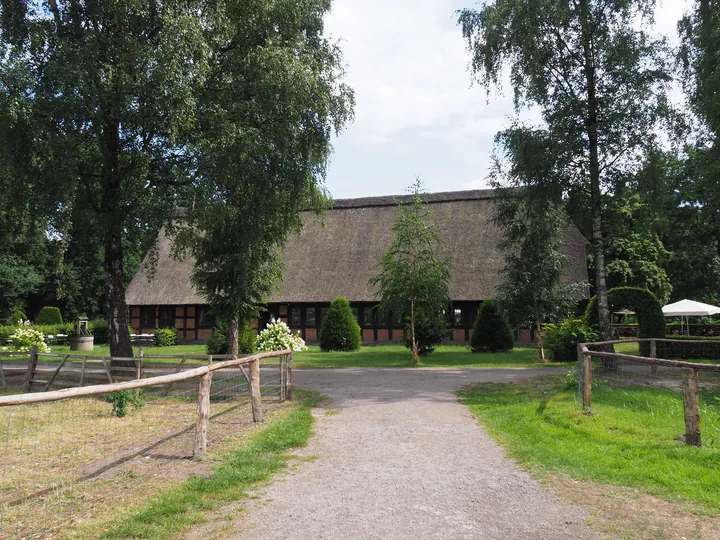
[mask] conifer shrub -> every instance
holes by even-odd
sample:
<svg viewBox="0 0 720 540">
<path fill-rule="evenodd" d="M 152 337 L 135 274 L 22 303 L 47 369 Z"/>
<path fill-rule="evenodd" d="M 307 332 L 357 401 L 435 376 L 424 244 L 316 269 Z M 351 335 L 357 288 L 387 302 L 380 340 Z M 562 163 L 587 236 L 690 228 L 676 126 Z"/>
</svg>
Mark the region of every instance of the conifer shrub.
<svg viewBox="0 0 720 540">
<path fill-rule="evenodd" d="M 50 306 L 44 306 L 41 310 L 34 322 L 37 325 L 63 325 L 63 320 L 59 308 Z"/>
<path fill-rule="evenodd" d="M 352 312 L 348 300 L 342 297 L 337 297 L 331 304 L 322 322 L 319 337 L 321 351 L 354 351 L 359 349 L 361 341 L 361 330 Z"/>
<path fill-rule="evenodd" d="M 481 305 L 474 324 L 471 339 L 471 348 L 473 352 L 502 352 L 512 350 L 514 342 L 511 328 L 506 319 L 499 310 L 497 303 L 494 299 L 485 299 Z"/>
<path fill-rule="evenodd" d="M 213 330 L 211 335 L 207 339 L 205 343 L 207 354 L 215 355 L 218 354 L 227 354 L 228 350 L 227 331 L 227 326 L 223 323 L 219 323 Z M 248 322 L 240 326 L 238 333 L 239 337 L 238 342 L 238 350 L 240 354 L 252 354 L 257 352 L 257 332 Z"/>
<path fill-rule="evenodd" d="M 446 318 L 442 313 L 437 313 L 428 315 L 421 309 L 415 311 L 415 332 L 419 355 L 424 356 L 432 353 L 437 345 L 440 345 L 447 336 L 449 328 Z M 412 350 L 411 329 L 410 318 L 406 318 L 405 346 Z"/>
</svg>

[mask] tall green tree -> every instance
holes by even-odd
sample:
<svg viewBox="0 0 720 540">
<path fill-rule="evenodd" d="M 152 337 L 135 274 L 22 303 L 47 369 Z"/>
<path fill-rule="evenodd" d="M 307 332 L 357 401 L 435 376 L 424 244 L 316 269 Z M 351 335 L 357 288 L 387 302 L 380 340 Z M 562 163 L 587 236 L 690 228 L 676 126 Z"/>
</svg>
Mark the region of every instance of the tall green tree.
<svg viewBox="0 0 720 540">
<path fill-rule="evenodd" d="M 426 318 L 446 311 L 449 305 L 449 283 L 453 265 L 450 257 L 444 258 L 440 256 L 441 241 L 434 224 L 432 213 L 427 207 L 422 198 L 422 184 L 419 179 L 411 187 L 411 195 L 408 202 L 400 201 L 395 214 L 395 222 L 393 226 L 395 241 L 384 253 L 381 261 L 379 274 L 369 281 L 370 286 L 377 288 L 379 299 L 379 312 L 391 318 L 401 318 L 408 314 L 413 364 L 419 363 L 419 353 L 415 325 L 416 312 L 421 311 Z"/>
<path fill-rule="evenodd" d="M 191 251 L 196 261 L 193 282 L 221 317 L 228 321 L 228 353 L 236 353 L 239 322 L 256 316 L 281 281 L 283 266 L 280 253 L 289 235 L 300 230 L 303 210 L 321 211 L 329 204 L 323 188 L 326 166 L 331 149 L 329 139 L 351 119 L 354 100 L 352 92 L 343 82 L 342 54 L 338 46 L 323 35 L 323 19 L 331 7 L 328 0 L 305 0 L 297 2 L 254 0 L 238 0 L 225 2 L 226 17 L 217 23 L 215 45 L 197 118 L 203 133 L 192 145 L 197 158 L 194 184 L 188 196 L 187 215 L 178 235 L 178 249 Z"/>
<path fill-rule="evenodd" d="M 684 86 L 690 107 L 699 121 L 694 133 L 694 142 L 686 147 L 686 181 L 681 192 L 685 202 L 679 210 L 684 216 L 695 238 L 703 240 L 692 252 L 685 251 L 676 258 L 677 263 L 687 266 L 688 274 L 680 275 L 701 277 L 693 289 L 703 290 L 702 295 L 707 300 L 720 300 L 717 278 L 720 271 L 720 244 L 717 239 L 720 235 L 720 98 L 720 59 L 717 54 L 720 47 L 720 2 L 716 0 L 694 0 L 691 8 L 679 23 L 678 27 L 682 40 L 679 52 L 679 58 L 683 71 Z"/>
<path fill-rule="evenodd" d="M 496 160 L 491 182 L 496 192 L 494 222 L 501 228 L 501 239 L 499 245 L 505 260 L 501 273 L 503 280 L 499 288 L 498 300 L 514 327 L 531 325 L 535 328 L 540 360 L 545 362 L 545 351 L 542 336 L 542 325 L 569 315 L 581 289 L 588 285 L 563 282 L 563 273 L 568 260 L 563 248 L 566 233 L 570 223 L 565 211 L 560 189 L 550 190 L 543 181 L 552 175 L 555 161 L 545 150 L 542 138 L 536 139 L 533 130 L 517 128 L 502 132 L 496 136 Z"/>
<path fill-rule="evenodd" d="M 211 2 L 132 0 L 80 2 L 73 0 L 2 0 L 0 23 L 0 105 L 0 147 L 9 148 L 0 167 L 2 187 L 21 194 L 51 220 L 50 228 L 65 236 L 85 227 L 98 227 L 102 236 L 104 287 L 112 356 L 132 356 L 125 299 L 124 239 L 139 229 L 156 226 L 168 218 L 176 202 L 177 188 L 195 168 L 188 137 L 197 128 L 198 92 L 203 86 L 216 35 L 216 22 L 225 18 L 224 5 Z"/>
<path fill-rule="evenodd" d="M 637 155 L 655 144 L 656 127 L 668 117 L 669 109 L 666 97 L 666 86 L 670 79 L 667 73 L 667 48 L 663 40 L 652 38 L 648 33 L 655 6 L 655 0 L 494 0 L 483 4 L 479 10 L 466 9 L 459 12 L 459 21 L 471 55 L 471 70 L 478 81 L 489 89 L 501 83 L 504 68 L 508 66 L 517 111 L 526 105 L 539 107 L 544 123 L 544 140 L 555 159 L 557 176 L 546 179 L 561 186 L 567 192 L 574 190 L 587 193 L 587 212 L 591 217 L 592 241 L 598 302 L 600 333 L 607 339 L 611 333 L 605 267 L 602 194 L 616 176 L 636 168 Z"/>
</svg>

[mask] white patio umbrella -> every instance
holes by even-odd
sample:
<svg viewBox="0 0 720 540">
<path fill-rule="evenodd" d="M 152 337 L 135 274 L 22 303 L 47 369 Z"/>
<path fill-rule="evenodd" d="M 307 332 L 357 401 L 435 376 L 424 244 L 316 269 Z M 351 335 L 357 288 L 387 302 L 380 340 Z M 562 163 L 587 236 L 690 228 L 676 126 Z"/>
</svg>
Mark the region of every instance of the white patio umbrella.
<svg viewBox="0 0 720 540">
<path fill-rule="evenodd" d="M 687 317 L 694 316 L 708 316 L 718 314 L 720 313 L 720 307 L 715 306 L 691 300 L 686 299 L 675 303 L 666 305 L 662 308 L 663 314 L 667 317 L 681 317 L 681 332 L 682 330 L 682 321 L 684 317 L 687 323 Z M 689 322 L 687 329 L 689 334 Z"/>
</svg>

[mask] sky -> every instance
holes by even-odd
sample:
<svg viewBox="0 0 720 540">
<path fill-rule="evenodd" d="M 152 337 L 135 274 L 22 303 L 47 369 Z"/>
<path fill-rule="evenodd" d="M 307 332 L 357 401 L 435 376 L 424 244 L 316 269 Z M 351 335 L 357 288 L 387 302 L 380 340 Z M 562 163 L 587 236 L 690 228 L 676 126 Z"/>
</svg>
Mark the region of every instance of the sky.
<svg viewBox="0 0 720 540">
<path fill-rule="evenodd" d="M 455 13 L 457 9 L 477 5 L 471 0 L 334 0 L 333 10 L 326 20 L 326 34 L 340 41 L 346 65 L 346 82 L 354 89 L 356 102 L 354 122 L 333 140 L 334 151 L 328 168 L 326 185 L 333 199 L 401 194 L 419 176 L 428 192 L 485 188 L 495 133 L 508 125 L 508 119 L 513 113 L 511 88 L 488 97 L 484 88 L 472 83 L 468 67 L 469 57 Z M 690 0 L 660 0 L 656 15 L 656 30 L 677 41 L 676 24 Z M 525 119 L 536 120 L 536 113 L 528 111 Z"/>
</svg>

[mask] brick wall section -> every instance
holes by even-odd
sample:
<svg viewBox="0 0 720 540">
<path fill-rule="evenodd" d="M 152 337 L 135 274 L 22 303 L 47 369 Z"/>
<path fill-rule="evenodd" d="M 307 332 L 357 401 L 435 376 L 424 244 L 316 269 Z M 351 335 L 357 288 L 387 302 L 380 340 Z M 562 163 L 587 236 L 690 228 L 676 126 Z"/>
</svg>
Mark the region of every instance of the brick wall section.
<svg viewBox="0 0 720 540">
<path fill-rule="evenodd" d="M 317 341 L 317 329 L 313 328 L 307 328 L 305 331 L 305 341 L 313 342 Z"/>
<path fill-rule="evenodd" d="M 374 341 L 374 331 L 371 329 L 363 329 L 362 334 L 362 340 L 366 342 L 370 342 Z"/>
</svg>

